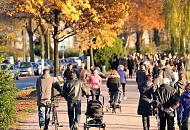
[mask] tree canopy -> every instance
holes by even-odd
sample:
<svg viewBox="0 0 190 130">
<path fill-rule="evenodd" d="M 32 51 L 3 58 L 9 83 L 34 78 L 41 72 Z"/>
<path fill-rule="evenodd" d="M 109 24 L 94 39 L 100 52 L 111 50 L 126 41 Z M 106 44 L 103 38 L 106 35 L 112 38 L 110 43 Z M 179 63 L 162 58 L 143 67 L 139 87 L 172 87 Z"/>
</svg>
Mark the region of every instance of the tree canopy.
<svg viewBox="0 0 190 130">
<path fill-rule="evenodd" d="M 154 28 L 161 29 L 164 27 L 164 23 L 163 6 L 163 0 L 133 0 L 131 1 L 130 2 L 131 10 L 128 18 L 125 22 L 125 29 L 130 31 L 131 29 L 131 28 L 135 30 L 150 30 Z"/>
<path fill-rule="evenodd" d="M 190 31 L 190 1 L 188 0 L 182 0 L 184 1 L 178 0 L 165 0 L 164 7 L 165 7 L 164 9 L 166 22 L 166 26 L 170 34 L 171 38 L 171 43 L 172 51 L 175 52 L 182 52 L 187 51 L 188 46 L 187 42 L 189 41 L 190 35 L 189 37 Z"/>
<path fill-rule="evenodd" d="M 99 17 L 98 21 L 92 21 L 87 27 L 80 31 L 79 35 L 77 35 L 79 42 L 80 40 L 80 45 L 81 49 L 86 49 L 90 47 L 88 46 L 92 46 L 94 48 L 99 48 L 109 45 L 107 46 L 111 46 L 114 43 L 116 38 L 119 34 L 123 32 L 124 21 L 126 20 L 129 12 L 129 5 L 128 1 L 124 0 L 116 0 L 118 1 L 112 0 L 106 0 L 98 1 L 92 0 L 90 4 L 92 5 L 92 9 L 93 8 L 97 11 L 98 19 Z M 92 40 L 95 36 L 96 40 L 96 44 L 94 44 L 93 45 Z"/>
</svg>

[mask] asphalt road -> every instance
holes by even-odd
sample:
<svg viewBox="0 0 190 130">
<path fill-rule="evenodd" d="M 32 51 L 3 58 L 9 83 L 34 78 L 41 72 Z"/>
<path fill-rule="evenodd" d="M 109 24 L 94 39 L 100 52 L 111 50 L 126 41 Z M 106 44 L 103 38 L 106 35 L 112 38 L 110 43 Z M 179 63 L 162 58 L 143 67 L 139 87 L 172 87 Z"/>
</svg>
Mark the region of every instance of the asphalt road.
<svg viewBox="0 0 190 130">
<path fill-rule="evenodd" d="M 32 76 L 28 77 L 19 77 L 19 80 L 16 80 L 14 81 L 16 85 L 17 90 L 18 89 L 24 89 L 30 87 L 35 87 L 37 78 L 39 77 L 37 76 Z"/>
</svg>

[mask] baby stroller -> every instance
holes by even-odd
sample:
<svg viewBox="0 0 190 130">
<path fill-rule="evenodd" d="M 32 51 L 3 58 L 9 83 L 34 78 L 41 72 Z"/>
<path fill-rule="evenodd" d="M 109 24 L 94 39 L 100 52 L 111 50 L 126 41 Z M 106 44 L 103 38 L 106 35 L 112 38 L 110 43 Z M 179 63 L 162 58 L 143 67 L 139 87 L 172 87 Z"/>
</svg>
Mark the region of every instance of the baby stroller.
<svg viewBox="0 0 190 130">
<path fill-rule="evenodd" d="M 116 109 L 119 109 L 120 112 L 122 112 L 121 105 L 121 98 L 122 92 L 120 91 L 116 91 L 118 92 L 111 92 L 109 93 L 110 97 L 109 105 L 106 106 L 106 112 L 111 111 L 112 109 L 112 113 L 116 113 Z"/>
<path fill-rule="evenodd" d="M 96 100 L 89 100 L 89 97 L 93 97 L 90 95 L 87 99 L 87 110 L 85 116 L 86 114 L 86 123 L 84 123 L 84 130 L 88 130 L 92 127 L 95 127 L 100 129 L 101 127 L 104 130 L 105 130 L 106 125 L 105 124 L 103 121 L 103 114 L 104 116 L 103 110 L 104 102 L 104 98 L 105 97 L 101 96 L 103 101 L 102 104 L 100 101 Z"/>
</svg>

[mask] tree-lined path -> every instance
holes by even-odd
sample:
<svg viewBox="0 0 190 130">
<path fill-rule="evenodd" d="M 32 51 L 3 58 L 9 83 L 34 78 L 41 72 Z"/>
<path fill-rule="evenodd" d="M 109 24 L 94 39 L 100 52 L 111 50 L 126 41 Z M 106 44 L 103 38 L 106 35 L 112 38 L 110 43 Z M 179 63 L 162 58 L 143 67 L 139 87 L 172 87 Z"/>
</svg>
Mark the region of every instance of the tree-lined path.
<svg viewBox="0 0 190 130">
<path fill-rule="evenodd" d="M 138 103 L 139 94 L 137 88 L 137 86 L 134 79 L 129 79 L 127 85 L 127 99 L 122 101 L 122 110 L 121 114 L 119 111 L 115 114 L 114 114 L 111 112 L 105 112 L 104 119 L 104 120 L 106 124 L 106 129 L 109 130 L 142 130 L 143 128 L 142 129 L 141 117 L 136 114 Z M 26 120 L 26 121 L 20 123 L 20 126 L 18 130 L 39 130 L 38 121 L 37 111 L 35 111 L 31 113 L 30 114 Z M 58 129 L 62 130 L 69 130 L 68 124 L 67 109 L 66 103 L 65 100 L 61 99 L 59 99 L 60 102 L 58 110 L 60 124 L 61 123 L 64 127 Z M 85 114 L 84 116 L 86 109 L 86 99 L 84 98 L 82 102 L 82 113 L 81 117 L 80 128 L 83 129 L 83 125 L 85 121 Z M 102 87 L 102 93 L 105 97 L 105 108 L 108 103 L 109 99 L 107 89 L 105 85 L 105 83 Z M 156 130 L 156 122 L 155 117 L 152 117 L 151 120 L 151 130 Z M 50 124 L 49 130 L 53 130 L 53 128 Z M 93 130 L 97 130 L 94 128 L 90 129 Z"/>
</svg>

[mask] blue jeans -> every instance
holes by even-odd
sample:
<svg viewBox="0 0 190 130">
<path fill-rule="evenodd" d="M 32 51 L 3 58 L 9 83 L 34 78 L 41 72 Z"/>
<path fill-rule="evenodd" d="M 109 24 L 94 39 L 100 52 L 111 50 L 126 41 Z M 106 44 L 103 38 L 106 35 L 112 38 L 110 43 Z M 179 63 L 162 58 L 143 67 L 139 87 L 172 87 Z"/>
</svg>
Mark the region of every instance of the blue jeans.
<svg viewBox="0 0 190 130">
<path fill-rule="evenodd" d="M 51 107 L 49 106 L 40 106 L 39 105 L 38 110 L 39 123 L 40 129 L 43 125 L 45 128 L 44 130 L 48 130 L 48 126 L 50 121 L 50 115 Z"/>
<path fill-rule="evenodd" d="M 67 102 L 68 108 L 69 123 L 70 128 L 75 125 L 78 125 L 80 121 L 81 109 L 81 102 L 79 99 L 78 101 L 74 101 L 73 103 L 73 101 L 69 101 Z"/>
</svg>

